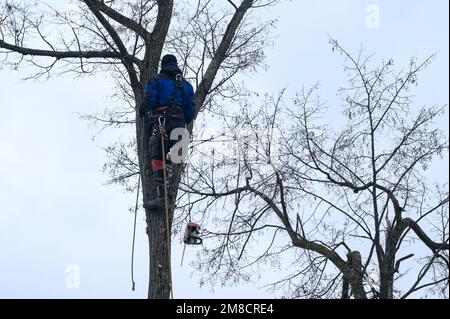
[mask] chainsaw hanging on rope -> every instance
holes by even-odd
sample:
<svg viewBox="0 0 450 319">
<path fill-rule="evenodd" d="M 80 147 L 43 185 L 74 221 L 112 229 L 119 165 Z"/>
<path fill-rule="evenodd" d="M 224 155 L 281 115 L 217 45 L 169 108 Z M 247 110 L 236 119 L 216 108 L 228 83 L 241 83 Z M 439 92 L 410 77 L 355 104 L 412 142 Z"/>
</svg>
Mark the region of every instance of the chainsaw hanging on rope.
<svg viewBox="0 0 450 319">
<path fill-rule="evenodd" d="M 183 241 L 186 245 L 200 245 L 204 242 L 200 236 L 200 226 L 197 224 L 190 221 L 187 225 L 186 228 L 184 236 Z"/>
<path fill-rule="evenodd" d="M 190 220 L 186 226 L 185 233 L 183 239 L 184 244 L 182 256 L 181 261 L 181 267 L 183 264 L 185 252 L 185 249 L 187 245 L 200 245 L 204 242 L 200 236 L 200 227 L 198 224 L 194 223 Z"/>
</svg>

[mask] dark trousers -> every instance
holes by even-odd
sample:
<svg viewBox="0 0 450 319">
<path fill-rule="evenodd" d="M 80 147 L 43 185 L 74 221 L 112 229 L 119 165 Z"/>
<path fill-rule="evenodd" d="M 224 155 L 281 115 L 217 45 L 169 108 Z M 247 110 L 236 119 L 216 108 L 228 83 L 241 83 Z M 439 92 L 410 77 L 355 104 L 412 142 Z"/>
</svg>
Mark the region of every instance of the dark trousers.
<svg viewBox="0 0 450 319">
<path fill-rule="evenodd" d="M 185 128 L 185 123 L 183 111 L 177 107 L 170 107 L 161 111 L 157 111 L 153 113 L 153 132 L 150 140 L 151 162 L 151 167 L 153 179 L 158 191 L 158 196 L 163 197 L 164 173 L 164 168 L 163 155 L 166 159 L 166 162 L 168 185 L 171 185 L 173 166 L 171 160 L 166 157 L 172 147 L 179 141 L 177 140 L 171 140 L 170 135 L 173 130 L 177 128 Z M 165 133 L 163 138 L 164 144 L 164 155 L 162 149 L 160 129 L 160 124 L 164 123 Z"/>
</svg>

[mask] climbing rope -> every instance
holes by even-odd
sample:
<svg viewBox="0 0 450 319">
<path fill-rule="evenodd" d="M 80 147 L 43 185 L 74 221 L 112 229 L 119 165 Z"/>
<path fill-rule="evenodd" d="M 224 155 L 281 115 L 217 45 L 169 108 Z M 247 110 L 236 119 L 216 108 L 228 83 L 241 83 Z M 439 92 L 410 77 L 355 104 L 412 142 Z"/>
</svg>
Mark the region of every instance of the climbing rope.
<svg viewBox="0 0 450 319">
<path fill-rule="evenodd" d="M 189 221 L 190 223 L 192 219 L 191 216 L 192 211 L 191 198 L 191 192 L 188 192 L 188 213 Z M 188 185 L 190 185 L 189 165 L 187 162 L 186 167 L 186 174 Z"/>
<path fill-rule="evenodd" d="M 188 197 L 188 223 L 192 222 L 191 221 L 191 212 L 192 208 L 191 203 L 191 194 L 189 191 L 187 195 Z M 184 258 L 186 246 L 186 243 L 184 243 L 182 255 L 181 262 L 181 267 L 183 264 Z M 189 184 L 189 165 L 187 162 L 186 167 L 186 177 Z"/>
<path fill-rule="evenodd" d="M 170 242 L 171 238 L 170 225 L 169 210 L 168 191 L 167 172 L 165 150 L 165 145 L 164 140 L 166 132 L 165 123 L 165 119 L 162 115 L 159 118 L 159 127 L 161 139 L 161 143 L 163 164 L 163 169 L 164 191 L 164 204 L 166 219 L 166 235 L 168 255 L 168 268 L 170 296 L 173 300 L 172 274 L 171 271 L 171 244 Z"/>
<path fill-rule="evenodd" d="M 137 219 L 137 214 L 139 197 L 140 187 L 140 175 L 139 173 L 138 182 L 137 191 L 135 207 L 134 214 L 134 225 L 133 230 L 132 245 L 131 264 L 131 275 L 132 287 L 132 291 L 135 291 L 134 271 L 134 262 L 135 242 L 136 229 Z"/>
</svg>

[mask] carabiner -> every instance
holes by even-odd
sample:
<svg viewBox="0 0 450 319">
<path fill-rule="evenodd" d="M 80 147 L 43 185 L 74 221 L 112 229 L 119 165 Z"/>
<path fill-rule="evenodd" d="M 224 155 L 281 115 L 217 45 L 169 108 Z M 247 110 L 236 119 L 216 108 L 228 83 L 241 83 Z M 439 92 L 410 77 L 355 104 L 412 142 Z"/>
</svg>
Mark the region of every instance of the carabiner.
<svg viewBox="0 0 450 319">
<path fill-rule="evenodd" d="M 167 119 L 163 116 L 159 116 L 158 120 L 159 124 L 159 126 L 165 126 L 166 120 Z"/>
</svg>

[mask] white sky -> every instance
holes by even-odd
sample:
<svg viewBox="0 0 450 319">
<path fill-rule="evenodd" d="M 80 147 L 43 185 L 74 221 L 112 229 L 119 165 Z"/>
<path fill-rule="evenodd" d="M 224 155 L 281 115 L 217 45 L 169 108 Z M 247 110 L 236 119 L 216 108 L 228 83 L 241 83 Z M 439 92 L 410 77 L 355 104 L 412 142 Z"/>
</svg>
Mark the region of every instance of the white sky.
<svg viewBox="0 0 450 319">
<path fill-rule="evenodd" d="M 23 82 L 19 81 L 28 73 L 1 70 L 0 78 L 0 298 L 145 298 L 147 291 L 147 244 L 143 214 L 140 210 L 137 238 L 135 271 L 137 291 L 131 293 L 129 269 L 133 216 L 127 210 L 134 202 L 134 194 L 124 194 L 119 186 L 103 186 L 108 177 L 100 172 L 106 156 L 101 148 L 114 140 L 118 133 L 106 132 L 92 142 L 95 130 L 89 129 L 87 123 L 80 120 L 77 113 L 103 111 L 112 88 L 111 83 L 102 79 L 75 80 L 66 77 L 51 80 L 45 83 Z M 393 56 L 397 66 L 407 64 L 410 56 L 415 55 L 422 59 L 439 50 L 438 58 L 422 75 L 416 92 L 418 105 L 447 104 L 449 100 L 448 0 L 422 1 L 400 0 L 396 1 L 331 0 L 309 1 L 285 1 L 274 9 L 258 11 L 260 15 L 279 17 L 278 38 L 274 47 L 267 50 L 267 62 L 270 68 L 249 76 L 252 88 L 263 92 L 274 93 L 287 86 L 291 92 L 303 85 L 309 86 L 318 80 L 322 83 L 321 93 L 336 109 L 329 112 L 340 112 L 336 92 L 345 78 L 341 72 L 342 58 L 330 49 L 327 33 L 331 35 L 350 51 L 356 52 L 362 44 L 368 52 L 375 52 L 374 62 Z M 188 265 L 195 249 L 187 248 L 184 266 L 179 268 L 182 246 L 176 237 L 173 255 L 175 298 L 262 298 L 271 296 L 259 283 L 231 288 L 217 288 L 213 294 L 208 287 L 198 289 L 198 276 L 191 276 L 192 270 Z M 372 2 L 380 7 L 380 27 L 372 29 L 368 28 L 366 6 Z M 80 288 L 66 288 L 68 265 L 76 265 L 80 271 Z M 448 181 L 448 157 L 432 169 L 429 173 Z M 443 119 L 439 124 L 448 133 L 448 119 Z"/>
</svg>

